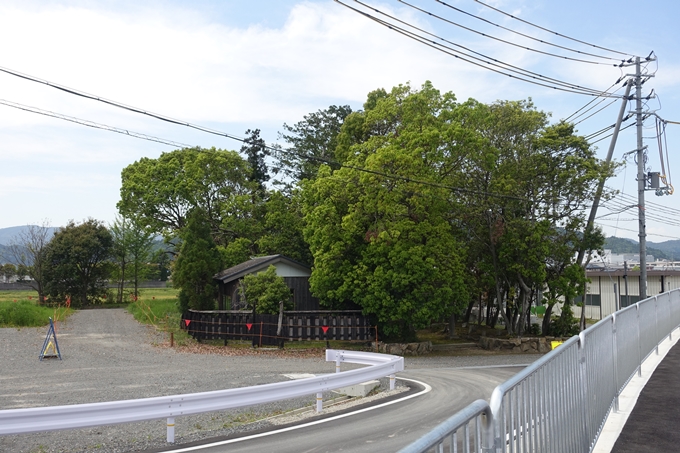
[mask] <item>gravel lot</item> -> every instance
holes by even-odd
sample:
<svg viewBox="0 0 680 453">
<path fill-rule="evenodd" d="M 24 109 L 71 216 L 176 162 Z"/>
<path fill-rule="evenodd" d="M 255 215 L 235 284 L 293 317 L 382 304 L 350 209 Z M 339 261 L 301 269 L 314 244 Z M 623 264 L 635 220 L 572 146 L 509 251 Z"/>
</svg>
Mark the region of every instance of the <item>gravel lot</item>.
<svg viewBox="0 0 680 453">
<path fill-rule="evenodd" d="M 236 355 L 189 353 L 167 347 L 164 335 L 138 323 L 123 309 L 80 310 L 64 322 L 57 324 L 57 336 L 63 360 L 53 359 L 37 360 L 48 328 L 0 329 L 0 409 L 47 406 L 118 400 L 206 391 L 262 384 L 287 380 L 285 374 L 306 373 L 331 373 L 335 371 L 335 363 L 326 363 L 322 351 L 316 354 L 270 351 L 243 351 Z M 164 420 L 139 423 L 23 435 L 0 436 L 0 452 L 130 452 L 166 446 Z M 269 415 L 311 405 L 314 396 L 236 410 L 176 418 L 176 443 L 181 444 L 212 437 L 265 428 L 273 423 L 265 420 L 244 424 L 238 422 L 254 420 Z M 405 369 L 501 365 L 528 363 L 539 357 L 535 355 L 439 356 L 406 358 Z M 352 365 L 343 365 L 343 369 L 349 369 Z"/>
</svg>

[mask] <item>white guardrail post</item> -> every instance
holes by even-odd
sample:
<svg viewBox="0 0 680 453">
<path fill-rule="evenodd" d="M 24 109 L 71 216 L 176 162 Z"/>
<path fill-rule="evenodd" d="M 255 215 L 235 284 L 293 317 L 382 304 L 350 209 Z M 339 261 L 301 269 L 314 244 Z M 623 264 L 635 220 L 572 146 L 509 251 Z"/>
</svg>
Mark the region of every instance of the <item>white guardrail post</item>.
<svg viewBox="0 0 680 453">
<path fill-rule="evenodd" d="M 326 350 L 326 361 L 334 361 L 338 372 L 340 362 L 368 365 L 362 368 L 296 380 L 255 386 L 198 393 L 118 401 L 47 407 L 0 410 L 0 435 L 18 434 L 90 427 L 151 420 L 166 419 L 168 443 L 174 442 L 175 417 L 249 406 L 310 395 L 317 395 L 317 412 L 322 412 L 322 392 L 358 384 L 370 380 L 393 376 L 404 369 L 404 358 L 398 356 L 357 351 Z"/>
</svg>

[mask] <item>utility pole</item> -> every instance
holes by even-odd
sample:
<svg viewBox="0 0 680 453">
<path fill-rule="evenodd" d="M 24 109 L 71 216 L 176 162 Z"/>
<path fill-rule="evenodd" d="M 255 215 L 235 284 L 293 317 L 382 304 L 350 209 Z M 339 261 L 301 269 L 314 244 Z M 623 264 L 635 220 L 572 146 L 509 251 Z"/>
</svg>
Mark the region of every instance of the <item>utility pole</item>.
<svg viewBox="0 0 680 453">
<path fill-rule="evenodd" d="M 645 207 L 645 191 L 646 187 L 645 160 L 646 155 L 643 142 L 642 87 L 642 81 L 640 57 L 636 57 L 635 64 L 636 110 L 635 108 L 637 132 L 637 161 L 638 171 L 637 175 L 638 185 L 638 211 L 639 233 L 639 255 L 640 266 L 639 289 L 640 300 L 647 299 L 647 277 L 646 254 L 646 230 Z"/>
</svg>

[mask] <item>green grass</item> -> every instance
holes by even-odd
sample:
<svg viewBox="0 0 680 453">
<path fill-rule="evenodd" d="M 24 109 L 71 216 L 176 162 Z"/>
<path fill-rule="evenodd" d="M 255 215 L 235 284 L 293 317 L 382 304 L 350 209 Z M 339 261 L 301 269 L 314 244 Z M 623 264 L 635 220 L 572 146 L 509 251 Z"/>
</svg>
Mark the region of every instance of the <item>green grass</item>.
<svg viewBox="0 0 680 453">
<path fill-rule="evenodd" d="M 64 307 L 55 308 L 36 305 L 34 300 L 22 299 L 18 299 L 15 303 L 13 298 L 12 301 L 0 301 L 0 327 L 38 327 L 48 325 L 50 316 L 54 320 L 62 320 L 69 314 L 71 310 Z"/>
<path fill-rule="evenodd" d="M 146 324 L 153 325 L 158 329 L 165 332 L 173 334 L 175 343 L 181 346 L 185 344 L 190 338 L 186 332 L 180 328 L 181 315 L 177 306 L 177 298 L 178 290 L 171 288 L 155 288 L 151 289 L 141 289 L 137 300 L 130 303 L 127 308 L 137 321 Z"/>
</svg>

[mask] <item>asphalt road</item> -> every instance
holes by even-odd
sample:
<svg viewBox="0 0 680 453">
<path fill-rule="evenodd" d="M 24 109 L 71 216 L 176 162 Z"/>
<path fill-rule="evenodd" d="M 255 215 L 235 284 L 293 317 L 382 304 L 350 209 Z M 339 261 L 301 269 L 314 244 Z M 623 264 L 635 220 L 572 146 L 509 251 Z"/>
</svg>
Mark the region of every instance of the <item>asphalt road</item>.
<svg viewBox="0 0 680 453">
<path fill-rule="evenodd" d="M 217 439 L 206 442 L 204 446 L 183 447 L 176 449 L 152 450 L 156 452 L 194 452 L 209 453 L 228 452 L 232 453 L 260 451 L 283 453 L 357 452 L 396 451 L 417 439 L 473 401 L 480 398 L 488 399 L 494 387 L 520 371 L 521 366 L 466 369 L 423 369 L 399 373 L 400 377 L 421 382 L 431 387 L 430 391 L 415 383 L 415 393 L 410 393 L 411 398 L 403 400 L 405 394 L 398 395 L 397 399 L 386 403 L 379 402 L 370 410 L 351 410 L 346 414 L 338 415 L 334 414 L 325 419 L 314 419 L 295 425 L 272 431 L 267 431 L 232 439 Z"/>
</svg>

